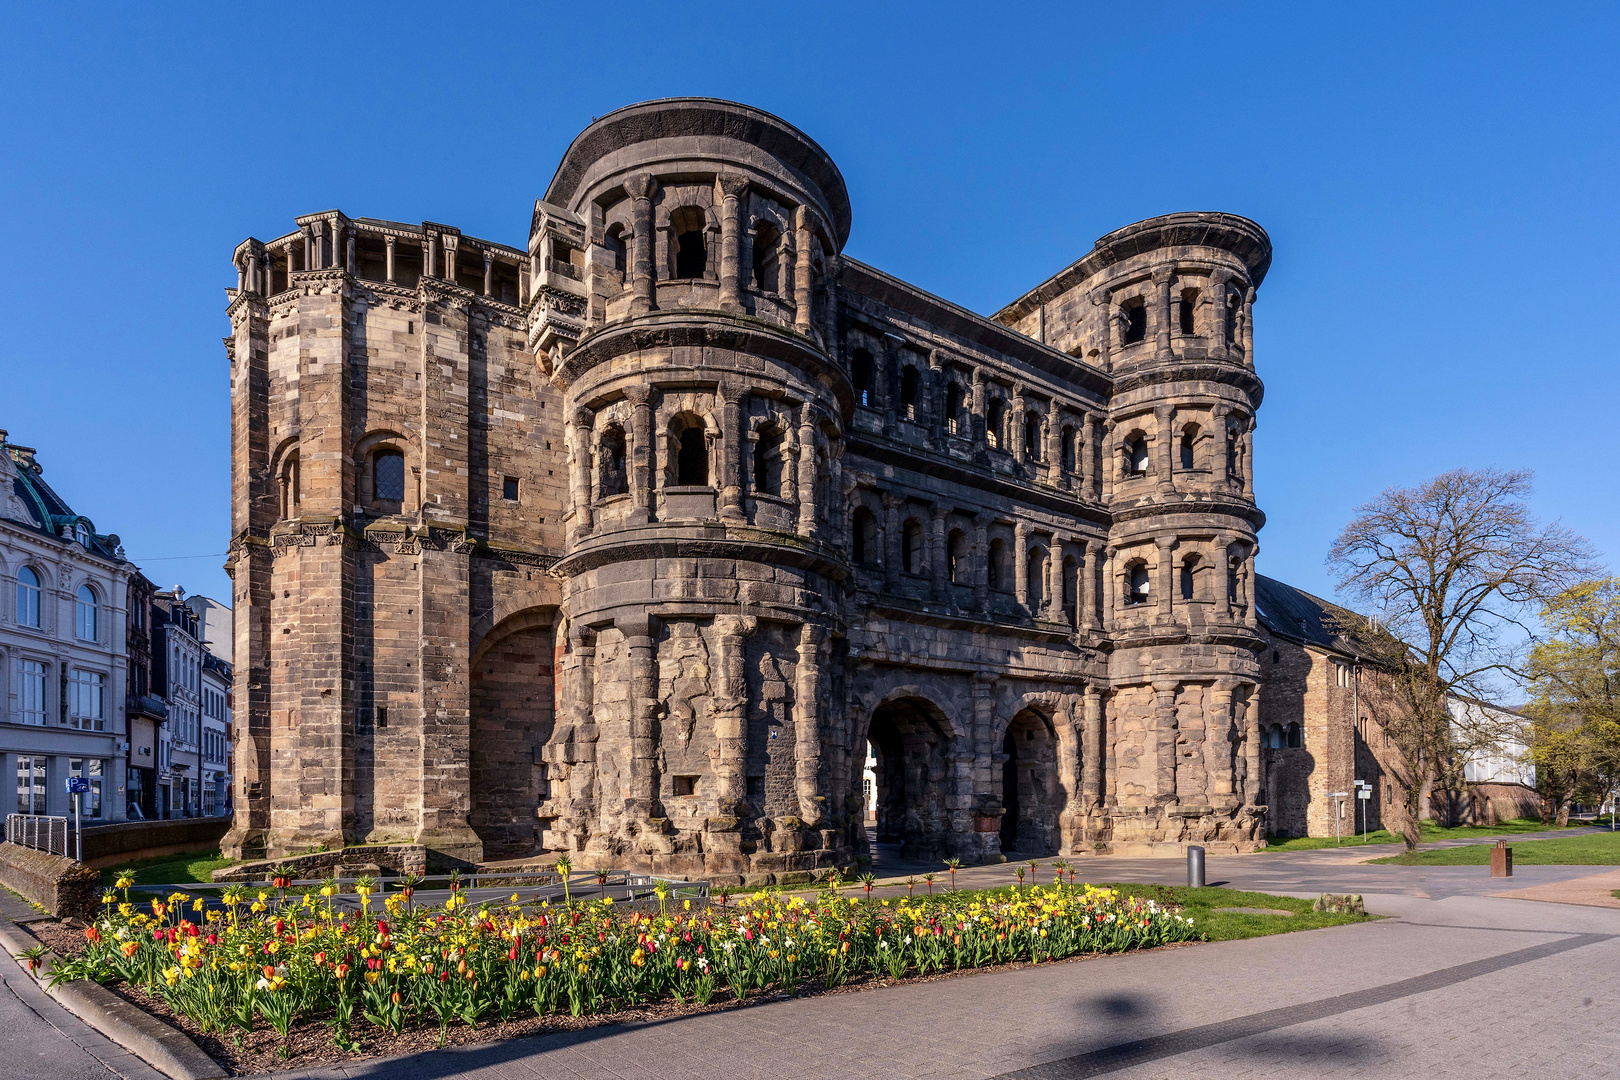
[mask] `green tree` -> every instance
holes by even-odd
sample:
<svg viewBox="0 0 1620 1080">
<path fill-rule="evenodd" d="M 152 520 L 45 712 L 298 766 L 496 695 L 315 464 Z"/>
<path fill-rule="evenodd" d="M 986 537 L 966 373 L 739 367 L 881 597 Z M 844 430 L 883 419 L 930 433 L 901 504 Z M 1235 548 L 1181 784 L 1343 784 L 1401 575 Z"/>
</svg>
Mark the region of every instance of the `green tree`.
<svg viewBox="0 0 1620 1080">
<path fill-rule="evenodd" d="M 1530 472 L 1458 469 L 1411 488 L 1391 488 L 1358 509 L 1332 546 L 1328 560 L 1341 590 L 1374 612 L 1372 616 L 1346 614 L 1341 629 L 1353 635 L 1390 680 L 1395 714 L 1382 726 L 1403 761 L 1389 776 L 1401 793 L 1391 816 L 1409 851 L 1417 848 L 1423 798 L 1432 786 L 1460 784 L 1461 764 L 1471 751 L 1501 741 L 1495 710 L 1471 710 L 1457 716 L 1449 707 L 1453 697 L 1491 698 L 1494 681 L 1517 670 L 1514 653 L 1526 621 L 1538 605 L 1592 571 L 1588 542 L 1558 524 L 1538 524 L 1525 502 L 1531 494 Z"/>
<path fill-rule="evenodd" d="M 1585 790 L 1609 796 L 1620 786 L 1620 577 L 1601 577 L 1577 583 L 1552 597 L 1541 611 L 1547 636 L 1531 649 L 1525 671 L 1533 693 L 1527 709 L 1529 756 L 1537 771 L 1537 786 L 1545 801 L 1545 813 L 1566 825 L 1572 800 Z"/>
</svg>

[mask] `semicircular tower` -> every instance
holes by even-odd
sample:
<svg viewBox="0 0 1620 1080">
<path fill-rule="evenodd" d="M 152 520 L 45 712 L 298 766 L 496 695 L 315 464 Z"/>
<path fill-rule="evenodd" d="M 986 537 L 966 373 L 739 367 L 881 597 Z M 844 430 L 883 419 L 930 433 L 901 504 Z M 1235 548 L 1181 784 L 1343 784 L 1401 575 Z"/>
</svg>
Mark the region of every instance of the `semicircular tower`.
<svg viewBox="0 0 1620 1080">
<path fill-rule="evenodd" d="M 848 830 L 829 808 L 822 728 L 835 697 L 832 657 L 843 636 L 840 455 L 854 396 L 848 375 L 829 353 L 830 281 L 851 222 L 847 193 L 837 167 L 817 144 L 787 123 L 754 108 L 706 99 L 673 99 L 630 106 L 599 119 L 573 141 L 535 214 L 529 246 L 534 294 L 530 342 L 562 390 L 570 473 L 565 553 L 556 570 L 564 578 L 568 621 L 556 730 L 544 751 L 550 794 L 541 808 L 545 848 L 589 852 L 598 864 L 711 874 L 803 873 L 848 859 Z"/>
</svg>

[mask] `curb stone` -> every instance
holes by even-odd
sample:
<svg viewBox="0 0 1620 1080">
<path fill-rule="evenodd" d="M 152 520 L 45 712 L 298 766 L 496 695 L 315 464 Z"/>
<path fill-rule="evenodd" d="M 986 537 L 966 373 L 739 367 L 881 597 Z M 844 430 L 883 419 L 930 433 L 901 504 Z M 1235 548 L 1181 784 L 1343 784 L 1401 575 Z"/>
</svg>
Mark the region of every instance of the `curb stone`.
<svg viewBox="0 0 1620 1080">
<path fill-rule="evenodd" d="M 166 1024 L 93 981 L 79 980 L 50 987 L 49 980 L 59 958 L 51 952 L 40 969 L 30 974 L 46 993 L 85 1023 L 174 1080 L 221 1080 L 230 1074 L 182 1032 Z M 0 919 L 0 944 L 10 956 L 42 943 L 17 927 L 8 920 Z"/>
</svg>

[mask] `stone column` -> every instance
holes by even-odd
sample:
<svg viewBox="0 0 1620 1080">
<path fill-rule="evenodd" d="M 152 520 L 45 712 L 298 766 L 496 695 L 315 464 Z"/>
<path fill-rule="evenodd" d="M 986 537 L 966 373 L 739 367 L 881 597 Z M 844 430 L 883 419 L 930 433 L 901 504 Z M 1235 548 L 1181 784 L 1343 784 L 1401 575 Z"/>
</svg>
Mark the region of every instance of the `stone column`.
<svg viewBox="0 0 1620 1080">
<path fill-rule="evenodd" d="M 742 196 L 747 192 L 748 182 L 745 177 L 734 175 L 720 175 L 715 182 L 720 200 L 720 251 L 719 302 L 722 311 L 734 312 L 742 309 L 739 280 L 741 271 L 740 245 Z"/>
<path fill-rule="evenodd" d="M 1245 366 L 1254 368 L 1252 312 L 1253 304 L 1256 297 L 1256 290 L 1252 287 L 1247 290 L 1242 311 L 1242 345 L 1244 352 Z"/>
<path fill-rule="evenodd" d="M 1111 360 L 1113 325 L 1113 316 L 1111 299 L 1106 288 L 1098 288 L 1088 296 L 1092 307 L 1092 318 L 1093 336 L 1097 350 L 1097 365 L 1105 371 L 1111 370 Z"/>
<path fill-rule="evenodd" d="M 1213 569 L 1215 575 L 1214 588 L 1215 603 L 1214 607 L 1216 622 L 1229 622 L 1231 618 L 1231 607 L 1232 603 L 1229 558 L 1231 536 L 1220 534 L 1214 538 Z"/>
<path fill-rule="evenodd" d="M 902 537 L 899 509 L 905 500 L 901 496 L 885 491 L 881 496 L 884 513 L 884 551 L 883 555 L 886 586 L 890 592 L 898 590 L 902 563 L 901 556 Z"/>
<path fill-rule="evenodd" d="M 1208 339 L 1210 357 L 1223 360 L 1228 357 L 1227 336 L 1228 321 L 1227 290 L 1226 286 L 1228 275 L 1225 270 L 1215 270 L 1210 274 L 1207 292 L 1208 302 L 1208 316 L 1204 323 Z"/>
<path fill-rule="evenodd" d="M 1154 410 L 1157 430 L 1155 452 L 1158 462 L 1155 470 L 1157 487 L 1161 493 L 1169 493 L 1175 490 L 1174 477 L 1175 445 L 1174 429 L 1174 407 L 1169 405 L 1159 405 Z"/>
<path fill-rule="evenodd" d="M 351 275 L 356 273 L 356 239 L 352 231 L 347 236 L 345 248 L 345 271 Z"/>
<path fill-rule="evenodd" d="M 1255 563 L 1258 550 L 1258 545 L 1251 545 L 1244 564 L 1244 577 L 1242 588 L 1245 607 L 1244 625 L 1253 631 L 1257 625 L 1257 615 L 1255 597 Z"/>
<path fill-rule="evenodd" d="M 719 486 L 719 516 L 722 521 L 740 523 L 746 520 L 742 479 L 741 449 L 743 438 L 742 402 L 747 393 L 743 384 L 734 379 L 722 379 L 717 389 L 722 402 L 721 456 Z"/>
<path fill-rule="evenodd" d="M 1001 781 L 1001 770 L 991 759 L 1002 749 L 992 741 L 995 724 L 994 693 L 998 677 L 979 670 L 971 676 L 972 714 L 972 740 L 977 759 L 974 779 L 977 790 L 983 792 L 994 791 Z"/>
<path fill-rule="evenodd" d="M 1180 684 L 1177 680 L 1159 680 L 1151 683 L 1155 694 L 1157 783 L 1156 787 L 1157 803 L 1173 807 L 1178 802 L 1176 780 L 1178 729 L 1176 710 L 1176 694 Z"/>
<path fill-rule="evenodd" d="M 459 237 L 454 234 L 446 233 L 443 237 L 445 252 L 445 268 L 444 279 L 455 284 L 456 276 L 457 258 L 459 246 Z"/>
<path fill-rule="evenodd" d="M 307 271 L 313 268 L 314 260 L 314 240 L 312 228 L 305 226 L 300 229 L 303 247 L 302 254 L 302 269 Z M 289 270 L 291 266 L 291 261 L 289 257 Z"/>
<path fill-rule="evenodd" d="M 1097 626 L 1097 598 L 1096 593 L 1100 551 L 1096 541 L 1080 541 L 1081 546 L 1079 575 L 1081 580 L 1077 583 L 1077 602 L 1080 606 L 1081 618 L 1081 628 L 1087 630 L 1095 630 Z"/>
<path fill-rule="evenodd" d="M 1157 585 L 1159 592 L 1155 622 L 1168 623 L 1173 620 L 1173 594 L 1176 583 L 1173 549 L 1177 538 L 1170 535 L 1162 535 L 1155 538 L 1158 551 L 1158 580 Z"/>
<path fill-rule="evenodd" d="M 988 589 L 988 562 L 989 558 L 988 535 L 988 528 L 992 520 L 991 514 L 979 513 L 973 517 L 974 532 L 972 578 L 974 607 L 981 612 L 989 609 Z"/>
<path fill-rule="evenodd" d="M 1063 467 L 1062 426 L 1057 402 L 1053 400 L 1049 405 L 1044 417 L 1044 430 L 1046 449 L 1046 461 L 1048 474 L 1055 484 L 1065 487 L 1069 487 L 1068 480 Z"/>
<path fill-rule="evenodd" d="M 1210 783 L 1211 805 L 1219 809 L 1231 809 L 1238 804 L 1234 783 L 1233 696 L 1239 681 L 1231 676 L 1215 679 L 1211 692 L 1211 706 L 1207 714 L 1205 751 Z"/>
<path fill-rule="evenodd" d="M 237 294 L 245 294 L 248 290 L 248 262 L 245 256 L 241 261 L 236 262 L 235 266 L 238 271 L 238 279 Z"/>
<path fill-rule="evenodd" d="M 494 258 L 494 252 L 486 247 L 483 251 L 483 260 L 484 266 L 482 288 L 482 295 L 487 298 L 492 297 L 492 274 Z"/>
<path fill-rule="evenodd" d="M 714 762 L 718 814 L 725 818 L 735 818 L 746 795 L 744 775 L 747 755 L 746 707 L 747 703 L 746 660 L 746 644 L 757 624 L 753 618 L 737 616 L 721 616 L 716 619 L 718 646 L 716 693 L 711 706 L 715 739 Z"/>
<path fill-rule="evenodd" d="M 1101 499 L 1101 480 L 1096 462 L 1095 435 L 1095 421 L 1092 413 L 1088 412 L 1082 415 L 1080 444 L 1076 449 L 1075 456 L 1077 491 L 1088 492 L 1093 499 Z"/>
<path fill-rule="evenodd" d="M 654 229 L 652 200 L 658 189 L 657 181 L 649 174 L 641 173 L 628 178 L 625 185 L 627 193 L 632 200 L 633 251 L 631 257 L 631 313 L 635 315 L 648 313 L 655 308 L 655 271 L 653 247 Z"/>
<path fill-rule="evenodd" d="M 819 465 L 817 449 L 817 432 L 815 407 L 807 403 L 800 408 L 798 440 L 799 451 L 797 484 L 798 492 L 798 533 L 807 538 L 814 535 L 817 516 L 819 510 L 817 498 Z"/>
<path fill-rule="evenodd" d="M 1111 632 L 1115 624 L 1115 611 L 1117 599 L 1118 583 L 1116 579 L 1115 561 L 1117 549 L 1109 545 L 1104 551 L 1102 580 L 1103 600 L 1103 633 Z"/>
<path fill-rule="evenodd" d="M 394 236 L 387 236 L 385 240 L 386 252 L 385 273 L 386 281 L 391 284 L 395 283 L 396 276 L 395 269 L 396 240 Z"/>
<path fill-rule="evenodd" d="M 437 246 L 436 241 L 431 234 L 425 234 L 422 242 L 423 254 L 423 278 L 432 278 L 437 276 L 437 262 L 436 258 Z"/>
<path fill-rule="evenodd" d="M 972 414 L 970 436 L 976 448 L 986 445 L 986 412 L 987 400 L 986 379 L 983 369 L 974 369 L 972 373 L 971 392 L 971 404 Z"/>
<path fill-rule="evenodd" d="M 575 542 L 589 535 L 593 528 L 593 486 L 591 474 L 594 431 L 594 415 L 589 409 L 581 408 L 576 410 L 573 417 L 574 439 L 574 455 L 571 498 L 573 503 Z"/>
<path fill-rule="evenodd" d="M 652 410 L 651 406 L 652 388 L 645 384 L 634 384 L 625 389 L 625 397 L 633 406 L 629 478 L 632 507 L 625 520 L 632 524 L 646 524 L 652 519 L 653 483 Z"/>
<path fill-rule="evenodd" d="M 1256 425 L 1254 417 L 1250 417 L 1244 425 L 1240 441 L 1242 494 L 1253 498 L 1253 435 Z"/>
<path fill-rule="evenodd" d="M 1166 266 L 1153 270 L 1152 279 L 1156 292 L 1156 350 L 1159 356 L 1169 355 L 1171 348 L 1171 279 L 1173 275 L 1173 268 Z"/>
<path fill-rule="evenodd" d="M 1025 443 L 1025 416 L 1026 402 L 1023 391 L 1023 386 L 1015 384 L 1013 388 L 1009 421 L 1010 430 L 1008 440 L 1014 461 L 1021 464 L 1026 462 L 1029 450 Z"/>
<path fill-rule="evenodd" d="M 1244 757 L 1244 804 L 1251 807 L 1261 805 L 1264 786 L 1260 704 L 1260 686 L 1256 683 L 1243 683 L 1247 691 L 1246 699 L 1243 703 Z"/>
<path fill-rule="evenodd" d="M 944 358 L 939 349 L 929 350 L 928 358 L 930 375 L 928 393 L 921 395 L 921 406 L 925 412 L 928 429 L 936 447 L 944 447 L 946 436 L 945 398 L 948 380 L 944 367 Z"/>
<path fill-rule="evenodd" d="M 1064 621 L 1063 603 L 1064 595 L 1064 540 L 1060 534 L 1054 533 L 1052 537 L 1049 552 L 1046 615 L 1049 621 L 1059 622 Z"/>
<path fill-rule="evenodd" d="M 1016 601 L 1020 609 L 1033 616 L 1037 613 L 1029 611 L 1028 582 L 1028 545 L 1029 527 L 1024 521 L 1016 521 L 1014 529 L 1015 548 L 1014 561 L 1014 572 L 1015 576 L 1014 587 Z"/>
<path fill-rule="evenodd" d="M 931 508 L 930 528 L 931 532 L 930 555 L 933 598 L 936 602 L 949 603 L 953 595 L 948 569 L 947 536 L 948 509 L 937 505 Z"/>
<path fill-rule="evenodd" d="M 1089 809 L 1099 809 L 1102 803 L 1103 777 L 1103 713 L 1101 696 L 1096 686 L 1088 683 L 1084 688 L 1081 792 L 1084 805 Z"/>
<path fill-rule="evenodd" d="M 657 745 L 655 734 L 656 715 L 659 707 L 656 644 L 649 622 L 637 620 L 634 624 L 620 627 L 625 636 L 629 670 L 629 711 L 631 730 L 630 779 L 626 792 L 626 816 L 632 820 L 644 821 L 653 816 L 653 809 L 658 800 Z"/>
<path fill-rule="evenodd" d="M 796 785 L 800 817 L 809 827 L 818 828 L 825 822 L 826 799 L 823 793 L 822 762 L 821 686 L 820 681 L 822 644 L 825 638 L 825 628 L 807 622 L 801 626 L 798 646 L 794 710 Z"/>
<path fill-rule="evenodd" d="M 794 276 L 795 330 L 810 336 L 813 326 L 813 242 L 809 207 L 800 205 L 794 212 L 796 261 Z"/>
</svg>

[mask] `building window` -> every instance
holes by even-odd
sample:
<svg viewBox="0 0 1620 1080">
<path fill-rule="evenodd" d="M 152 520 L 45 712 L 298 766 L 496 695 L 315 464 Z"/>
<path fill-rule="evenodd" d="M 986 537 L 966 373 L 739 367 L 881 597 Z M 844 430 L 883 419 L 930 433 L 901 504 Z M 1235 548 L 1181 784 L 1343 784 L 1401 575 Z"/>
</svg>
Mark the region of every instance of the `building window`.
<svg viewBox="0 0 1620 1080">
<path fill-rule="evenodd" d="M 997 397 L 991 399 L 987 408 L 986 417 L 986 439 L 989 446 L 999 449 L 1003 449 L 1006 439 L 1006 408 L 1005 403 L 1001 398 Z"/>
<path fill-rule="evenodd" d="M 1287 725 L 1286 734 L 1288 748 L 1301 748 L 1303 744 L 1302 741 L 1302 730 L 1300 724 L 1296 722 L 1292 722 Z"/>
<path fill-rule="evenodd" d="M 295 451 L 288 455 L 282 467 L 281 480 L 281 518 L 296 518 L 299 514 L 299 506 L 301 499 L 299 454 Z"/>
<path fill-rule="evenodd" d="M 777 229 L 769 222 L 761 221 L 756 226 L 752 246 L 752 264 L 755 289 L 762 293 L 774 294 L 780 291 L 779 257 L 777 250 L 780 238 Z"/>
<path fill-rule="evenodd" d="M 693 419 L 679 431 L 676 459 L 676 486 L 707 486 L 709 482 L 708 449 L 705 426 L 701 420 Z"/>
<path fill-rule="evenodd" d="M 851 355 L 851 376 L 858 404 L 870 407 L 873 403 L 874 375 L 874 364 L 872 354 L 864 348 L 856 348 Z"/>
<path fill-rule="evenodd" d="M 603 430 L 599 439 L 597 461 L 599 498 L 606 498 L 626 494 L 628 489 L 626 463 L 627 455 L 625 431 L 619 424 L 610 424 Z"/>
<path fill-rule="evenodd" d="M 1180 467 L 1184 470 L 1192 470 L 1196 468 L 1196 447 L 1200 431 L 1197 425 L 1190 425 L 1184 429 L 1180 445 Z"/>
<path fill-rule="evenodd" d="M 1007 546 L 1004 540 L 998 538 L 991 541 L 987 569 L 987 583 L 990 588 L 1005 592 L 1009 590 L 1010 575 L 1007 565 L 1008 561 Z"/>
<path fill-rule="evenodd" d="M 627 273 L 627 245 L 625 240 L 626 230 L 623 225 L 615 224 L 608 230 L 604 240 L 604 245 L 610 253 L 613 269 L 622 275 Z"/>
<path fill-rule="evenodd" d="M 1195 320 L 1197 300 L 1199 294 L 1197 289 L 1185 289 L 1181 292 L 1179 319 L 1181 334 L 1189 336 L 1195 334 Z"/>
<path fill-rule="evenodd" d="M 400 450 L 384 449 L 376 452 L 373 457 L 373 497 L 375 501 L 401 503 L 404 499 L 404 455 Z"/>
<path fill-rule="evenodd" d="M 1041 418 L 1039 413 L 1027 410 L 1024 421 L 1024 452 L 1027 459 L 1033 462 L 1038 462 L 1042 461 L 1041 438 Z"/>
<path fill-rule="evenodd" d="M 516 502 L 519 497 L 519 481 L 517 477 L 509 476 L 504 476 L 502 483 L 502 498 L 508 501 Z"/>
<path fill-rule="evenodd" d="M 921 573 L 923 562 L 923 530 L 917 519 L 909 519 L 904 523 L 902 538 L 902 570 L 908 574 Z"/>
<path fill-rule="evenodd" d="M 783 432 L 778 428 L 772 427 L 760 432 L 753 446 L 752 477 L 754 493 L 779 497 L 783 497 Z"/>
<path fill-rule="evenodd" d="M 1126 601 L 1127 606 L 1144 604 L 1148 602 L 1151 590 L 1150 574 L 1146 565 L 1142 563 L 1136 563 L 1129 568 Z"/>
<path fill-rule="evenodd" d="M 900 391 L 900 414 L 903 419 L 917 421 L 917 405 L 920 377 L 915 366 L 907 365 L 902 371 Z"/>
<path fill-rule="evenodd" d="M 17 759 L 17 814 L 42 815 L 46 813 L 46 772 L 47 758 L 43 756 L 28 756 L 20 755 Z"/>
<path fill-rule="evenodd" d="M 72 669 L 69 678 L 69 725 L 84 730 L 105 731 L 105 677 L 101 673 Z"/>
<path fill-rule="evenodd" d="M 945 421 L 947 430 L 953 434 L 966 434 L 962 420 L 964 398 L 962 388 L 959 383 L 953 382 L 947 386 L 945 402 Z"/>
<path fill-rule="evenodd" d="M 1048 554 L 1043 547 L 1031 547 L 1028 552 L 1026 566 L 1026 603 L 1030 612 L 1038 615 L 1045 608 Z"/>
<path fill-rule="evenodd" d="M 1197 581 L 1197 573 L 1200 561 L 1196 555 L 1191 555 L 1184 560 L 1180 570 L 1180 586 L 1181 598 L 1185 601 L 1191 601 L 1195 598 Z"/>
<path fill-rule="evenodd" d="M 38 628 L 41 624 L 41 597 L 40 580 L 36 571 L 27 566 L 20 568 L 17 579 L 16 600 L 16 619 L 19 625 Z"/>
<path fill-rule="evenodd" d="M 854 511 L 852 534 L 852 558 L 857 565 L 867 565 L 874 561 L 880 549 L 880 538 L 875 514 L 866 507 L 859 507 Z"/>
<path fill-rule="evenodd" d="M 1125 322 L 1124 333 L 1124 344 L 1128 345 L 1143 342 L 1145 338 L 1147 324 L 1146 307 L 1142 300 L 1126 303 L 1122 308 Z"/>
<path fill-rule="evenodd" d="M 16 663 L 19 722 L 24 724 L 43 725 L 45 721 L 45 665 L 38 661 L 19 659 Z"/>
<path fill-rule="evenodd" d="M 678 797 L 686 797 L 695 796 L 698 780 L 698 776 L 686 775 L 672 777 L 673 794 Z"/>
<path fill-rule="evenodd" d="M 707 269 L 707 254 L 705 234 L 706 219 L 702 210 L 696 207 L 682 207 L 672 212 L 670 219 L 670 230 L 673 237 L 671 252 L 673 263 L 673 277 L 677 279 L 694 279 L 704 277 Z"/>
<path fill-rule="evenodd" d="M 955 529 L 950 532 L 947 541 L 947 576 L 952 583 L 967 584 L 967 573 L 968 551 L 966 535 L 961 529 Z"/>
<path fill-rule="evenodd" d="M 1145 436 L 1137 435 L 1127 440 L 1124 450 L 1126 473 L 1130 477 L 1144 476 L 1148 475 L 1150 462 L 1148 446 Z"/>
<path fill-rule="evenodd" d="M 80 641 L 98 641 L 98 610 L 96 592 L 88 585 L 82 585 L 78 590 L 76 602 L 76 636 Z"/>
<path fill-rule="evenodd" d="M 103 815 L 103 785 L 104 763 L 101 759 L 91 759 L 69 758 L 69 776 L 75 778 L 84 778 L 89 780 L 89 792 L 81 798 L 80 811 L 85 816 L 95 818 Z"/>
<path fill-rule="evenodd" d="M 1077 460 L 1076 447 L 1076 429 L 1072 426 L 1064 426 L 1060 432 L 1061 469 L 1066 474 L 1075 472 Z"/>
</svg>

